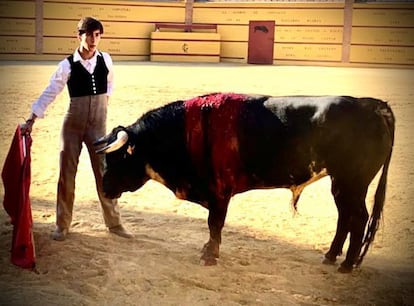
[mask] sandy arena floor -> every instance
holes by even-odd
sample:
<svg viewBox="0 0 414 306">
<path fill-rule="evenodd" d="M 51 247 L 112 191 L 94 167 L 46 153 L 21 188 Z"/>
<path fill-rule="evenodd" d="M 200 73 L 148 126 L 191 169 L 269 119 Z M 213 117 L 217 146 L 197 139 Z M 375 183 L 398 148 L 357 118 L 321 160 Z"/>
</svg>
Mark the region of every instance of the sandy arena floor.
<svg viewBox="0 0 414 306">
<path fill-rule="evenodd" d="M 216 267 L 199 266 L 200 249 L 208 238 L 207 211 L 198 205 L 176 199 L 170 191 L 156 182 L 149 182 L 139 191 L 123 195 L 120 204 L 125 226 L 136 235 L 134 239 L 127 240 L 108 234 L 104 226 L 86 150 L 82 154 L 78 174 L 73 226 L 67 240 L 63 242 L 51 241 L 50 234 L 54 228 L 56 183 L 58 174 L 59 132 L 68 101 L 66 89 L 48 109 L 46 118 L 37 121 L 33 130 L 31 194 L 38 274 L 10 265 L 11 226 L 4 210 L 0 208 L 0 305 L 218 305 L 373 305 L 414 305 L 414 152 L 414 119 L 414 70 L 351 68 L 258 66 L 229 64 L 167 64 L 142 62 L 138 63 L 116 63 L 116 90 L 110 101 L 108 129 L 120 124 L 129 125 L 146 111 L 172 101 L 210 92 L 217 91 L 279 95 L 302 94 L 338 94 L 376 97 L 390 102 L 397 119 L 395 148 L 391 164 L 384 218 L 374 243 L 361 268 L 348 275 L 337 273 L 336 267 L 321 265 L 321 258 L 329 247 L 335 231 L 337 214 L 330 191 L 330 179 L 326 178 L 308 187 L 298 203 L 299 213 L 294 216 L 289 205 L 290 191 L 284 190 L 250 191 L 232 198 L 223 235 L 220 261 Z M 43 90 L 55 68 L 56 62 L 0 62 L 0 91 L 1 101 L 0 124 L 0 165 L 4 163 L 16 125 L 29 115 L 31 103 Z M 371 206 L 375 181 L 366 202 Z M 0 195 L 3 200 L 4 190 L 2 185 Z"/>
</svg>

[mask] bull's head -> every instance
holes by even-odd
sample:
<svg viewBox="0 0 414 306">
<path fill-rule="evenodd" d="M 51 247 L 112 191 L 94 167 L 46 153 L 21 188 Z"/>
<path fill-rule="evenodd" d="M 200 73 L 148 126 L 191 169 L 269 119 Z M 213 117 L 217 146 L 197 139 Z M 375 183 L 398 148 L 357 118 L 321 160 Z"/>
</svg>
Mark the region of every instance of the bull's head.
<svg viewBox="0 0 414 306">
<path fill-rule="evenodd" d="M 105 165 L 103 179 L 103 190 L 106 197 L 111 198 L 119 198 L 124 191 L 134 191 L 141 187 L 148 179 L 145 170 L 145 165 L 143 157 L 136 154 L 135 149 L 136 145 L 130 135 L 131 132 L 126 128 L 119 126 L 110 133 L 94 142 L 96 149 L 96 153 L 105 154 Z"/>
</svg>

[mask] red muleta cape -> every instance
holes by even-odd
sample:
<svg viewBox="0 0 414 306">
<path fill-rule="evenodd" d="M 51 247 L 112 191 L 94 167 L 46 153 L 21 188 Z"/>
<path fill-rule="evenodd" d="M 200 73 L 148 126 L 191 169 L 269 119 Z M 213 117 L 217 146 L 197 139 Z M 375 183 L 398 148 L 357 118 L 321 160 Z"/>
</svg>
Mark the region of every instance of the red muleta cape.
<svg viewBox="0 0 414 306">
<path fill-rule="evenodd" d="M 14 137 L 2 170 L 2 178 L 5 192 L 3 204 L 4 208 L 10 217 L 13 228 L 13 233 L 11 253 L 11 259 L 12 263 L 23 268 L 31 269 L 35 267 L 35 251 L 32 227 L 33 224 L 29 194 L 31 179 L 31 157 L 30 152 L 32 140 L 30 135 L 22 135 L 18 125 Z"/>
</svg>

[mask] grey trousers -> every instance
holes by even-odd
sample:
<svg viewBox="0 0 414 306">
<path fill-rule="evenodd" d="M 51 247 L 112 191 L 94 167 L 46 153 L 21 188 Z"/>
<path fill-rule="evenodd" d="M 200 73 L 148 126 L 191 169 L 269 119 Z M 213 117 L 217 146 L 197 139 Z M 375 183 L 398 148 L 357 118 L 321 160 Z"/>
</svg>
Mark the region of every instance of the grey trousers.
<svg viewBox="0 0 414 306">
<path fill-rule="evenodd" d="M 102 181 L 104 161 L 104 155 L 96 154 L 94 149 L 93 142 L 100 137 L 106 134 L 106 122 L 108 98 L 106 94 L 100 95 L 71 98 L 69 108 L 65 116 L 61 133 L 60 171 L 58 183 L 56 215 L 56 225 L 62 229 L 69 229 L 72 219 L 72 215 L 75 196 L 75 179 L 82 147 L 84 142 L 88 150 L 91 163 L 96 183 L 96 188 L 103 212 L 104 221 L 107 227 L 112 227 L 121 224 L 120 212 L 117 201 L 105 198 L 103 194 Z"/>
</svg>

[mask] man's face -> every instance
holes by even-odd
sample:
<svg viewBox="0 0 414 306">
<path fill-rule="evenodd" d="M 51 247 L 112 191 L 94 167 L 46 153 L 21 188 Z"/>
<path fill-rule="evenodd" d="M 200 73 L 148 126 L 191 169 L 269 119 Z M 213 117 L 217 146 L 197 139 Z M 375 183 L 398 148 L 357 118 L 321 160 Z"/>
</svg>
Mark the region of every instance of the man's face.
<svg viewBox="0 0 414 306">
<path fill-rule="evenodd" d="M 80 43 L 82 48 L 92 53 L 96 51 L 97 48 L 101 38 L 101 35 L 100 30 L 96 30 L 92 32 L 86 32 L 79 36 Z"/>
</svg>

